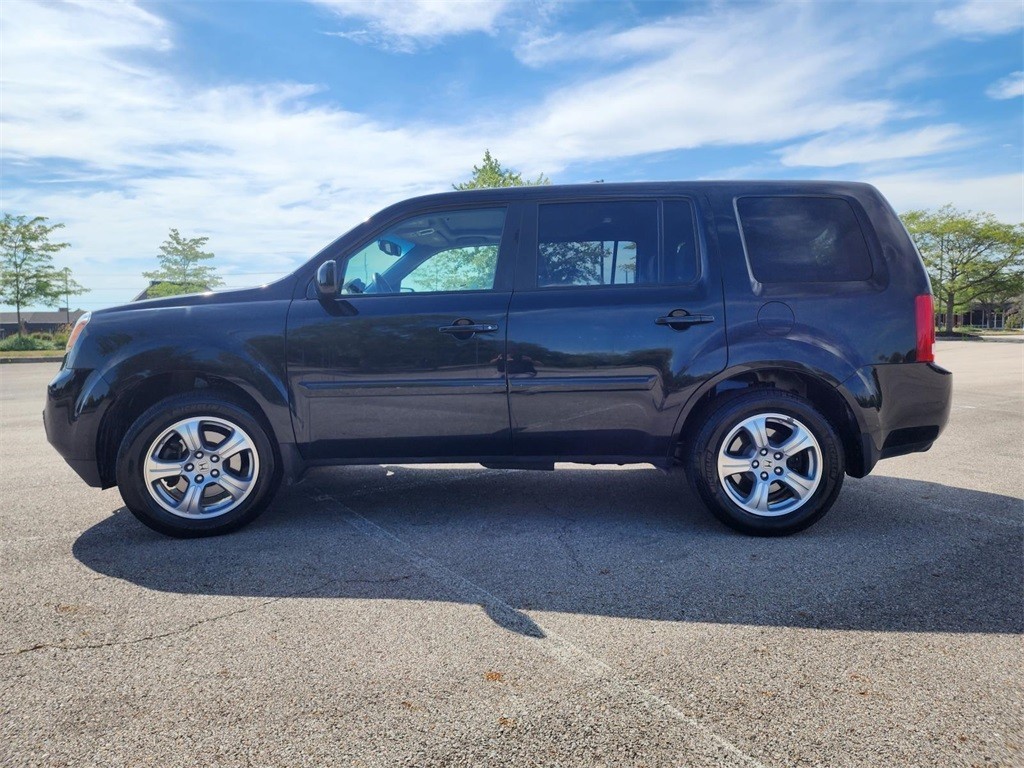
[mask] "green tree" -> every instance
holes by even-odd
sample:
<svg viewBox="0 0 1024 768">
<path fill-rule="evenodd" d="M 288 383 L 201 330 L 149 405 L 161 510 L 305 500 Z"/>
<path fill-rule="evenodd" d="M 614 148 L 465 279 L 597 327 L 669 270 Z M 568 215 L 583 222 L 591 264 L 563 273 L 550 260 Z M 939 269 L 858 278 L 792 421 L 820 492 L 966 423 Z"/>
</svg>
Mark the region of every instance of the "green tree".
<svg viewBox="0 0 1024 768">
<path fill-rule="evenodd" d="M 150 296 L 159 297 L 205 291 L 223 284 L 222 280 L 216 275 L 214 266 L 202 263 L 214 259 L 214 253 L 201 250 L 208 243 L 209 237 L 184 238 L 177 229 L 171 228 L 167 240 L 160 246 L 159 269 L 149 272 L 144 272 L 143 276 L 151 281 Z"/>
<path fill-rule="evenodd" d="M 38 216 L 31 219 L 25 216 L 16 216 L 5 213 L 0 221 L 0 302 L 15 306 L 19 336 L 22 331 L 21 308 L 38 302 L 49 306 L 55 305 L 61 295 L 56 283 L 56 273 L 53 266 L 53 255 L 70 244 L 62 242 L 50 242 L 50 236 L 56 230 L 64 227 L 63 223 L 48 225 L 46 217 Z"/>
<path fill-rule="evenodd" d="M 544 185 L 551 184 L 550 180 L 542 172 L 534 181 L 524 180 L 520 172 L 505 168 L 493 157 L 489 150 L 485 150 L 482 164 L 478 166 L 474 165 L 472 176 L 469 181 L 453 185 L 453 189 L 458 190 Z"/>
<path fill-rule="evenodd" d="M 934 294 L 938 297 L 946 332 L 952 334 L 956 312 L 968 309 L 975 300 L 995 294 L 1012 295 L 1019 292 L 1024 264 L 1024 224 L 1006 224 L 999 221 L 991 214 L 959 211 L 950 204 L 935 211 L 916 210 L 905 213 L 902 219 L 920 251 L 930 275 Z"/>
<path fill-rule="evenodd" d="M 71 296 L 77 296 L 91 291 L 77 282 L 72 276 L 71 270 L 68 266 L 54 271 L 54 287 L 58 294 L 64 298 L 64 306 L 66 314 L 66 322 L 70 324 L 70 300 Z"/>
</svg>

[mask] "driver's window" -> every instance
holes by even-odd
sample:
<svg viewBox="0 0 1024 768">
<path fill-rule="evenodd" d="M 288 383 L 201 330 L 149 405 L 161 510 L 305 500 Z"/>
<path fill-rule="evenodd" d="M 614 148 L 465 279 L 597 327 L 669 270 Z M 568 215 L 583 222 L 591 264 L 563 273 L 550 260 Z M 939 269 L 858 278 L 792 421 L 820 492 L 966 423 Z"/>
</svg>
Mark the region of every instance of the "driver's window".
<svg viewBox="0 0 1024 768">
<path fill-rule="evenodd" d="M 346 294 L 384 294 L 490 290 L 494 288 L 499 248 L 506 212 L 504 208 L 487 208 L 437 212 L 411 217 L 390 228 L 350 256 L 345 262 L 342 292 Z"/>
<path fill-rule="evenodd" d="M 451 249 L 437 253 L 412 270 L 402 283 L 417 292 L 426 291 L 442 291 L 491 290 L 494 285 L 497 263 L 498 245 L 487 245 L 465 248 Z"/>
<path fill-rule="evenodd" d="M 350 257 L 346 265 L 344 283 L 345 292 L 357 293 L 366 292 L 367 288 L 371 290 L 382 286 L 374 286 L 374 275 L 380 275 L 386 272 L 396 263 L 396 257 L 384 252 L 380 246 L 380 241 L 375 240 Z M 382 289 L 374 292 L 390 292 Z"/>
</svg>

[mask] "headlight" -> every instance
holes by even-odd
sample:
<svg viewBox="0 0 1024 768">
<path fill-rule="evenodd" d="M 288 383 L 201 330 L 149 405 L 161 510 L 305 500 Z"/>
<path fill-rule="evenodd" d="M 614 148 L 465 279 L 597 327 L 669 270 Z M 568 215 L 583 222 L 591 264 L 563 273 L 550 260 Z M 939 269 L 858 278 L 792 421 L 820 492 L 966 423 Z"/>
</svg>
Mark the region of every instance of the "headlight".
<svg viewBox="0 0 1024 768">
<path fill-rule="evenodd" d="M 70 334 L 67 342 L 65 351 L 68 353 L 72 350 L 77 340 L 88 323 L 91 317 L 91 312 L 86 312 L 76 322 Z"/>
</svg>

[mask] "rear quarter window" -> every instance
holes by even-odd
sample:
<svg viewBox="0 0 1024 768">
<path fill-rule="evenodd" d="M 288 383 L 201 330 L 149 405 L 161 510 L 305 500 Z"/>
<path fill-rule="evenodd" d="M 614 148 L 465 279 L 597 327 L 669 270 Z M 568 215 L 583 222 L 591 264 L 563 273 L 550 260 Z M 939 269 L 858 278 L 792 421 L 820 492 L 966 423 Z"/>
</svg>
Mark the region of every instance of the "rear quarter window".
<svg viewBox="0 0 1024 768">
<path fill-rule="evenodd" d="M 865 281 L 871 278 L 873 271 L 871 259 L 864 234 L 853 208 L 846 200 L 840 198 L 801 196 L 758 196 L 737 198 L 736 209 L 747 257 L 754 278 L 762 283 L 793 283 Z"/>
</svg>

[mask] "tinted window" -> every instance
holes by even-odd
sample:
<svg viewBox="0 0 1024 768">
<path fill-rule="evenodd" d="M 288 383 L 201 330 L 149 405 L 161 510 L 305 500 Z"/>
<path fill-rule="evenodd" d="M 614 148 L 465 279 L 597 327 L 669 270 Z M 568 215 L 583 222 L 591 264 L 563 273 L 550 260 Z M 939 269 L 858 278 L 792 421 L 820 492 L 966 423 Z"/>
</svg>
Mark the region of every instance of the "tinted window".
<svg viewBox="0 0 1024 768">
<path fill-rule="evenodd" d="M 754 277 L 762 283 L 791 282 L 829 282 L 866 280 L 872 275 L 872 265 L 863 233 L 851 205 L 843 199 L 816 197 L 745 197 L 737 200 L 737 207 L 748 258 Z"/>
<path fill-rule="evenodd" d="M 561 286 L 584 286 L 656 283 L 658 278 L 657 240 L 658 214 L 656 201 L 614 202 L 597 201 L 584 203 L 550 204 L 540 206 L 538 226 L 538 285 L 542 287 Z"/>
<path fill-rule="evenodd" d="M 351 256 L 346 262 L 343 292 L 349 294 L 414 293 L 448 291 L 477 291 L 494 289 L 499 249 L 506 213 L 504 208 L 437 212 L 419 215 L 405 220 L 390 228 Z"/>
<path fill-rule="evenodd" d="M 697 234 L 693 206 L 689 200 L 671 200 L 664 203 L 664 266 L 662 282 L 671 283 L 688 283 L 694 281 L 698 274 L 698 259 Z"/>
<path fill-rule="evenodd" d="M 487 245 L 468 248 L 451 249 L 439 252 L 420 264 L 402 280 L 402 287 L 410 288 L 413 292 L 467 290 L 488 290 L 493 288 L 496 272 L 498 253 L 498 245 Z"/>
</svg>

